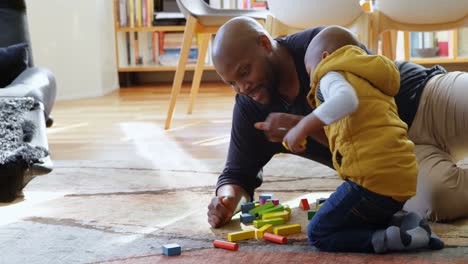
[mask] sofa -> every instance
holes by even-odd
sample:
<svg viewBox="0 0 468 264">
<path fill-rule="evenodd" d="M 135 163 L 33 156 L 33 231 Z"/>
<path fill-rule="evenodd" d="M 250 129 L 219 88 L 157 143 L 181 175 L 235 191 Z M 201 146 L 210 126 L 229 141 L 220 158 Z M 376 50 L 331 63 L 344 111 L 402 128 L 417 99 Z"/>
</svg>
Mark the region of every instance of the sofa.
<svg viewBox="0 0 468 264">
<path fill-rule="evenodd" d="M 31 45 L 29 36 L 26 12 L 26 6 L 24 0 L 7 0 L 0 2 L 0 116 L 0 139 L 1 143 L 0 162 L 0 202 L 11 202 L 22 195 L 22 189 L 36 176 L 46 174 L 52 171 L 53 166 L 50 156 L 46 132 L 46 127 L 52 126 L 51 112 L 54 104 L 56 93 L 56 83 L 54 75 L 47 69 L 34 66 Z"/>
</svg>

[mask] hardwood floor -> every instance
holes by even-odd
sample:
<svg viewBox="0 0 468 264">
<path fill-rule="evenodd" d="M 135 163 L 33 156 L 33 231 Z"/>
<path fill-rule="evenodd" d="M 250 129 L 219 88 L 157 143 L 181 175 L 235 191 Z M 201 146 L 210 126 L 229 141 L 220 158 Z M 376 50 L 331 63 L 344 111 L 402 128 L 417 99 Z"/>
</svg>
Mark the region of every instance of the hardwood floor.
<svg viewBox="0 0 468 264">
<path fill-rule="evenodd" d="M 69 101 L 57 102 L 52 112 L 55 122 L 53 126 L 47 130 L 52 159 L 57 160 L 124 160 L 143 159 L 152 161 L 161 159 L 170 162 L 174 159 L 186 158 L 207 159 L 226 155 L 230 131 L 232 110 L 234 99 L 234 92 L 227 86 L 221 83 L 202 83 L 192 116 L 186 114 L 188 104 L 189 86 L 184 85 L 176 106 L 172 129 L 168 130 L 163 130 L 170 94 L 170 85 L 123 88 L 102 97 Z"/>
</svg>

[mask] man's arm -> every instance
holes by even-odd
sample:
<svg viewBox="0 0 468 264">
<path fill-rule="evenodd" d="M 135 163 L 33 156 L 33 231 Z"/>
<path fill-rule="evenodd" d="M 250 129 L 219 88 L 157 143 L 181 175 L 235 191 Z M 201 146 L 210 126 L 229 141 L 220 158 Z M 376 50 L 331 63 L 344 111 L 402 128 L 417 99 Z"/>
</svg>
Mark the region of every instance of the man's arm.
<svg viewBox="0 0 468 264">
<path fill-rule="evenodd" d="M 269 142 L 260 130 L 255 129 L 254 123 L 263 120 L 268 116 L 269 112 L 261 107 L 246 96 L 237 95 L 233 115 L 233 119 L 230 142 L 226 164 L 223 172 L 218 179 L 216 194 L 208 207 L 208 222 L 214 227 L 219 227 L 229 222 L 235 210 L 243 203 L 252 199 L 254 191 L 262 182 L 262 176 L 261 171 L 264 165 L 271 159 L 273 155 L 281 151 L 281 144 Z"/>
</svg>

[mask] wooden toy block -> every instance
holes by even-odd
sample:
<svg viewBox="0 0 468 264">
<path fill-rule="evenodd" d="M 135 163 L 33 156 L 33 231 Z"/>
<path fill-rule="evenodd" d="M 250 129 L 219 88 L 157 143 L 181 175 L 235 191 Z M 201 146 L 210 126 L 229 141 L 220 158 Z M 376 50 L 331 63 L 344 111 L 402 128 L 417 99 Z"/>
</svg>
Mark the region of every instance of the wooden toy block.
<svg viewBox="0 0 468 264">
<path fill-rule="evenodd" d="M 245 203 L 241 205 L 241 209 L 242 213 L 248 213 L 249 211 L 250 210 L 254 208 L 255 208 L 255 203 L 251 202 L 247 202 L 249 203 Z"/>
<path fill-rule="evenodd" d="M 260 193 L 259 199 L 265 199 L 265 201 L 269 199 L 273 199 L 273 194 L 271 193 L 262 193 L 261 195 Z"/>
<path fill-rule="evenodd" d="M 284 236 L 299 233 L 301 233 L 301 225 L 299 224 L 291 224 L 293 225 L 288 225 L 274 228 L 274 234 L 276 235 L 280 235 Z"/>
<path fill-rule="evenodd" d="M 282 218 L 271 218 L 273 219 L 263 220 L 254 220 L 253 223 L 255 227 L 260 228 L 265 225 L 268 224 L 270 224 L 274 226 L 277 225 L 284 224 L 284 219 Z"/>
<path fill-rule="evenodd" d="M 281 244 L 287 244 L 287 238 L 283 236 L 276 235 L 269 233 L 264 233 L 263 236 L 264 239 L 269 241 Z"/>
<path fill-rule="evenodd" d="M 317 199 L 316 200 L 316 205 L 318 205 L 323 203 L 328 199 L 326 198 L 319 198 Z"/>
<path fill-rule="evenodd" d="M 272 202 L 268 202 L 263 205 L 261 205 L 253 209 L 249 210 L 249 213 L 254 214 L 258 214 L 259 212 L 269 208 L 274 207 L 273 203 Z"/>
<path fill-rule="evenodd" d="M 218 240 L 214 240 L 213 245 L 216 248 L 229 249 L 227 250 L 237 251 L 239 246 L 239 244 L 237 243 L 230 242 Z"/>
<path fill-rule="evenodd" d="M 259 205 L 264 205 L 266 203 L 266 199 L 260 198 L 259 201 Z"/>
<path fill-rule="evenodd" d="M 268 201 L 274 202 L 272 203 L 276 206 L 279 205 L 279 199 L 268 199 L 265 201 L 269 202 Z"/>
<path fill-rule="evenodd" d="M 318 210 L 322 207 L 324 203 L 323 203 L 316 205 L 316 210 Z"/>
<path fill-rule="evenodd" d="M 304 210 L 310 210 L 310 208 L 307 198 L 303 198 L 305 199 L 301 199 L 299 207 L 303 209 Z"/>
<path fill-rule="evenodd" d="M 256 235 L 257 239 L 261 239 L 263 238 L 263 234 L 266 233 L 271 233 L 273 230 L 273 225 L 269 224 L 267 224 L 265 225 L 260 228 L 256 230 Z"/>
<path fill-rule="evenodd" d="M 257 217 L 253 214 L 247 213 L 242 213 L 240 216 L 240 221 L 245 224 L 247 224 L 252 223 L 255 219 Z"/>
<path fill-rule="evenodd" d="M 284 210 L 281 212 L 273 212 L 265 214 L 262 216 L 262 220 L 273 219 L 271 218 L 276 218 L 280 217 L 284 219 L 285 222 L 289 221 L 290 217 L 290 213 L 288 211 Z"/>
<path fill-rule="evenodd" d="M 261 217 L 265 214 L 275 212 L 281 212 L 285 210 L 283 205 L 279 205 L 268 209 L 266 209 L 258 213 L 259 217 Z"/>
<path fill-rule="evenodd" d="M 316 211 L 314 210 L 309 210 L 307 211 L 308 219 L 309 220 L 311 220 L 316 213 Z"/>
<path fill-rule="evenodd" d="M 182 254 L 181 253 L 181 246 L 177 244 L 166 244 L 168 245 L 163 245 L 162 250 L 163 248 L 163 254 L 169 256 L 173 256 Z"/>
<path fill-rule="evenodd" d="M 248 230 L 240 231 L 236 232 L 228 233 L 228 241 L 231 242 L 235 241 L 244 240 L 255 238 L 255 230 L 251 229 L 253 230 Z"/>
</svg>

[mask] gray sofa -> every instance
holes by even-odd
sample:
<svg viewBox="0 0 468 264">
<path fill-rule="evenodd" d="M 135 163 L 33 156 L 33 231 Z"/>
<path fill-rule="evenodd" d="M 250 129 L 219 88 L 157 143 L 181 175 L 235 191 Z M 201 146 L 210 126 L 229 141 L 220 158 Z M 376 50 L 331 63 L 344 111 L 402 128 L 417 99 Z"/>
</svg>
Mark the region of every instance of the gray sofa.
<svg viewBox="0 0 468 264">
<path fill-rule="evenodd" d="M 28 43 L 28 56 L 27 67 L 15 77 L 13 81 L 5 86 L 0 86 L 0 98 L 17 98 L 30 97 L 34 99 L 36 106 L 25 114 L 24 119 L 31 123 L 33 128 L 32 136 L 26 144 L 43 149 L 49 150 L 46 132 L 46 127 L 53 125 L 53 120 L 50 115 L 54 104 L 56 93 L 56 83 L 54 75 L 47 69 L 33 66 L 32 55 L 28 29 L 25 4 L 23 0 L 2 0 L 0 4 L 0 48 L 10 46 L 19 43 Z M 0 202 L 11 202 L 22 194 L 22 189 L 30 180 L 36 176 L 46 174 L 52 171 L 52 163 L 49 155 L 46 156 L 32 162 L 14 158 L 11 162 L 0 163 Z M 3 76 L 6 72 L 0 72 Z"/>
</svg>

